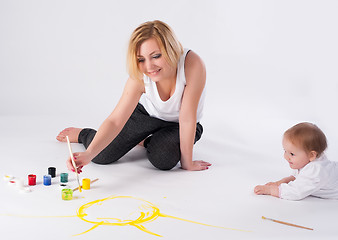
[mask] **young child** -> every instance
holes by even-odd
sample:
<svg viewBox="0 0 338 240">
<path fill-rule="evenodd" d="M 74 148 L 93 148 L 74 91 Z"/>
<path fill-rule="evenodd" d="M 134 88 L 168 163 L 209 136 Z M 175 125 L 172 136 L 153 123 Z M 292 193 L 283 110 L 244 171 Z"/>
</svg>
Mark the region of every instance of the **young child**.
<svg viewBox="0 0 338 240">
<path fill-rule="evenodd" d="M 291 168 L 294 169 L 294 174 L 278 181 L 256 186 L 254 190 L 255 194 L 262 195 L 270 195 L 284 199 L 291 200 L 300 200 L 310 195 L 316 197 L 334 199 L 338 199 L 338 163 L 329 161 L 323 152 L 327 147 L 326 137 L 322 131 L 315 125 L 311 123 L 303 122 L 305 123 L 300 123 L 287 130 L 284 134 L 283 139 L 284 157 L 288 162 Z"/>
</svg>

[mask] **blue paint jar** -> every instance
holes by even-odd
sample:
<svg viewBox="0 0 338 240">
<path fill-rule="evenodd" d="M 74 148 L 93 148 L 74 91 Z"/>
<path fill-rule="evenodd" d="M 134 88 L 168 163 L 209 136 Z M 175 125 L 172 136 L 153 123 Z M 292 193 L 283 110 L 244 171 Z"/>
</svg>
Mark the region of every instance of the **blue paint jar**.
<svg viewBox="0 0 338 240">
<path fill-rule="evenodd" d="M 51 184 L 51 175 L 44 175 L 43 178 L 43 184 L 46 186 L 50 186 Z"/>
</svg>

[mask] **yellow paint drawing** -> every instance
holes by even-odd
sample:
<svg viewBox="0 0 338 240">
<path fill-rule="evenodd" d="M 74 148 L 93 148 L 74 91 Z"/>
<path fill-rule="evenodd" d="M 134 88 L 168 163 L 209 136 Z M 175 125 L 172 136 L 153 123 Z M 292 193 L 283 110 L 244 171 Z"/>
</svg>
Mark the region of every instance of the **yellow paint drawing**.
<svg viewBox="0 0 338 240">
<path fill-rule="evenodd" d="M 206 226 L 231 230 L 246 232 L 251 232 L 245 230 L 216 226 L 180 218 L 161 213 L 158 207 L 148 201 L 142 199 L 129 196 L 111 196 L 109 197 L 93 201 L 83 205 L 78 209 L 76 216 L 58 216 L 61 217 L 77 217 L 86 222 L 93 224 L 92 227 L 85 231 L 73 236 L 78 236 L 86 233 L 100 226 L 133 226 L 146 233 L 160 237 L 162 236 L 147 229 L 144 225 L 145 224 L 153 221 L 160 217 L 170 218 L 178 220 Z M 128 209 L 134 209 L 134 212 L 129 212 Z M 16 217 L 29 217 L 20 215 Z M 10 217 L 15 215 L 6 215 Z"/>
</svg>

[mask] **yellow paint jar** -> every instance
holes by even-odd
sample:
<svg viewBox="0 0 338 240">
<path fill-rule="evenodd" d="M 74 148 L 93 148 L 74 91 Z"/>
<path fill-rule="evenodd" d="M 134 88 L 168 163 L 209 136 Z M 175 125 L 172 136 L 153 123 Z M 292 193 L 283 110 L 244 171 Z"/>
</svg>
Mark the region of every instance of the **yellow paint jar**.
<svg viewBox="0 0 338 240">
<path fill-rule="evenodd" d="M 65 200 L 72 200 L 73 196 L 73 190 L 71 189 L 66 188 L 68 189 L 62 189 L 62 199 Z"/>
<path fill-rule="evenodd" d="M 82 189 L 89 190 L 90 188 L 90 181 L 91 183 L 90 179 L 86 178 L 85 177 L 82 181 Z"/>
</svg>

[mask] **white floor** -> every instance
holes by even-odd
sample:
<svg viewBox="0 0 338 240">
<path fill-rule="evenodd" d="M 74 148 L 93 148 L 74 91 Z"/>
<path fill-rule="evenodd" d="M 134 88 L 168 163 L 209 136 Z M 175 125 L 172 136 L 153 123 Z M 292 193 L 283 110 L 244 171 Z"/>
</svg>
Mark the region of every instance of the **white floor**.
<svg viewBox="0 0 338 240">
<path fill-rule="evenodd" d="M 67 171 L 64 163 L 68 155 L 67 144 L 57 142 L 54 138 L 57 133 L 67 123 L 66 118 L 12 116 L 0 118 L 1 132 L 0 140 L 1 146 L 1 175 L 11 175 L 24 180 L 27 187 L 27 175 L 31 173 L 36 174 L 38 179 L 36 186 L 30 188 L 32 192 L 24 193 L 2 181 L 1 185 L 0 212 L 1 236 L 10 236 L 10 239 L 21 239 L 38 231 L 41 236 L 49 236 L 53 239 L 72 239 L 74 235 L 82 233 L 95 226 L 75 216 L 80 207 L 87 203 L 112 196 L 117 198 L 106 201 L 102 206 L 110 206 L 105 209 L 97 207 L 88 210 L 87 221 L 100 222 L 99 218 L 114 218 L 136 220 L 146 200 L 153 204 L 164 214 L 214 226 L 207 226 L 172 218 L 160 217 L 150 222 L 140 224 L 151 232 L 163 236 L 163 239 L 204 239 L 208 237 L 215 239 L 302 239 L 334 239 L 338 233 L 335 220 L 338 213 L 338 201 L 321 199 L 310 197 L 300 201 L 287 201 L 268 196 L 257 196 L 253 194 L 253 186 L 272 180 L 276 180 L 289 174 L 288 166 L 283 159 L 280 145 L 276 144 L 279 140 L 279 128 L 272 128 L 267 132 L 262 132 L 262 137 L 270 140 L 256 140 L 264 144 L 270 144 L 264 152 L 256 148 L 257 143 L 249 144 L 250 136 L 242 137 L 234 132 L 248 131 L 252 126 L 237 127 L 241 124 L 228 121 L 226 126 L 219 127 L 207 121 L 205 125 L 205 136 L 196 144 L 195 159 L 209 160 L 213 165 L 209 170 L 200 172 L 190 172 L 182 170 L 178 167 L 171 171 L 161 171 L 154 169 L 146 159 L 144 149 L 138 146 L 117 163 L 104 166 L 91 164 L 84 168 L 81 178 L 99 179 L 90 190 L 74 193 L 74 199 L 70 201 L 62 201 L 59 186 L 59 176 L 52 180 L 52 185 L 47 187 L 42 184 L 42 178 L 49 166 L 56 166 L 58 174 Z M 94 239 L 110 237 L 120 239 L 157 239 L 160 238 L 133 226 L 115 226 L 103 225 L 79 236 L 83 239 Z M 262 216 L 268 217 L 313 228 L 313 231 L 287 226 L 262 220 Z M 76 188 L 75 174 L 69 172 L 71 188 Z M 78 144 L 73 144 L 73 151 L 82 151 L 83 147 Z M 280 121 L 278 125 L 282 128 L 292 122 Z M 120 196 L 129 196 L 138 199 L 125 199 Z M 268 122 L 260 124 L 268 126 Z M 251 138 L 255 131 L 251 131 Z"/>
</svg>

